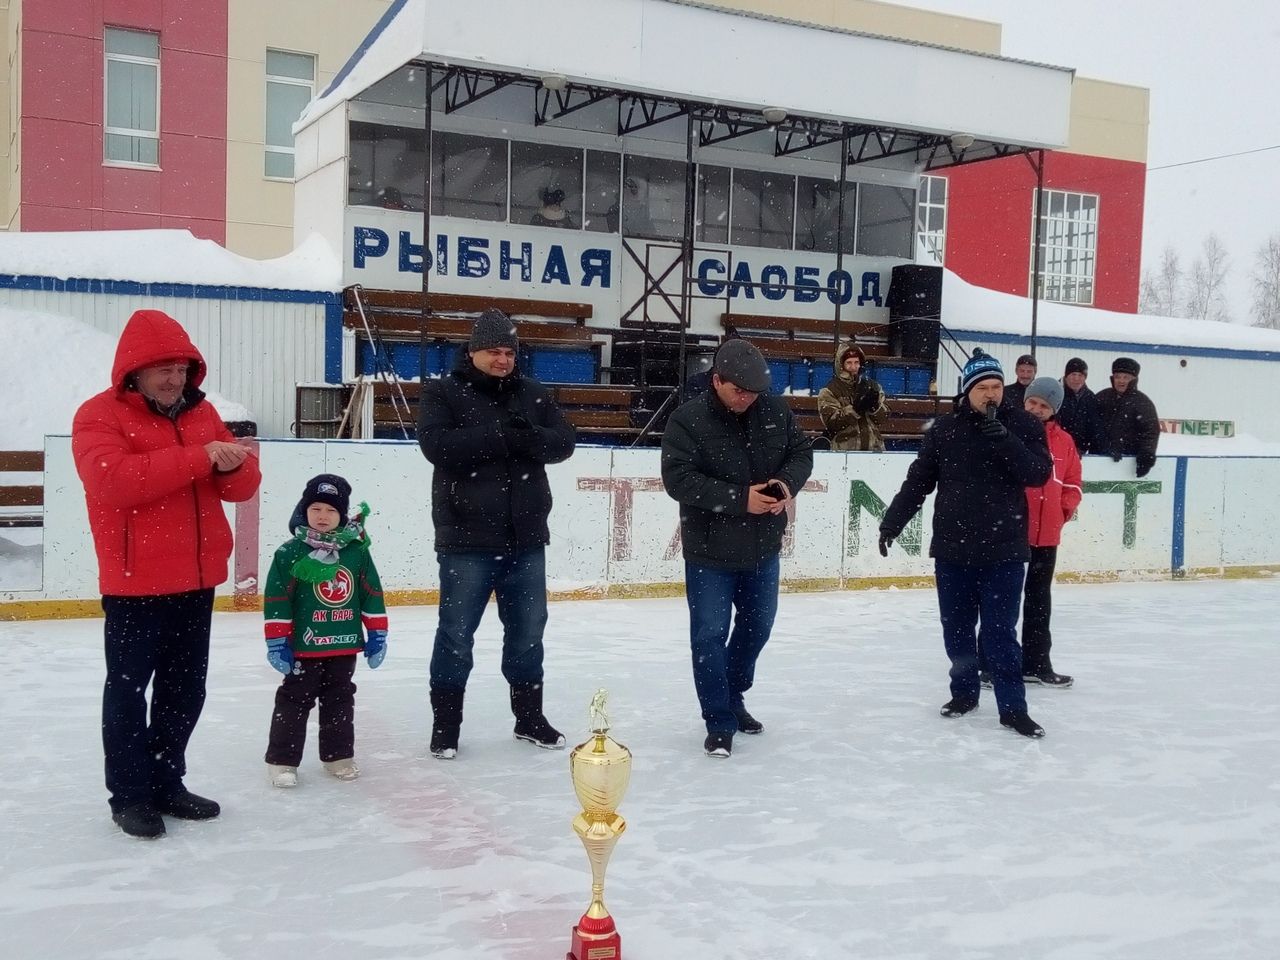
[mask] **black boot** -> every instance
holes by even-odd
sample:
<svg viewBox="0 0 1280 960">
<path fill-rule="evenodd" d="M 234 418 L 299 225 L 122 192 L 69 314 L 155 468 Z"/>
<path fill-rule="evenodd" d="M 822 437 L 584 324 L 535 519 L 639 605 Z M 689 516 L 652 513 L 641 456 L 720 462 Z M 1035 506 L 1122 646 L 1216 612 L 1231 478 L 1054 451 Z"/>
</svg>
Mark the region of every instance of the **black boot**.
<svg viewBox="0 0 1280 960">
<path fill-rule="evenodd" d="M 158 813 L 183 820 L 200 821 L 216 818 L 221 813 L 218 802 L 193 794 L 180 784 L 175 789 L 153 796 L 153 806 Z"/>
<path fill-rule="evenodd" d="M 764 724 L 752 716 L 747 710 L 744 705 L 740 705 L 734 708 L 734 713 L 737 720 L 738 728 L 739 732 L 750 735 L 756 735 L 762 733 L 764 729 Z"/>
<path fill-rule="evenodd" d="M 733 732 L 724 733 L 709 733 L 704 741 L 704 751 L 707 756 L 719 759 L 730 757 L 732 752 Z"/>
<path fill-rule="evenodd" d="M 454 759 L 457 754 L 465 691 L 464 689 L 448 687 L 431 687 L 430 698 L 433 710 L 433 721 L 429 752 L 438 759 Z"/>
<path fill-rule="evenodd" d="M 510 690 L 511 708 L 516 719 L 516 723 L 513 731 L 515 739 L 525 741 L 546 749 L 562 749 L 565 745 L 565 740 L 562 734 L 550 725 L 543 713 L 543 686 L 541 682 L 534 683 L 512 684 Z"/>
<path fill-rule="evenodd" d="M 944 717 L 951 718 L 963 716 L 971 712 L 977 708 L 978 704 L 978 700 L 971 700 L 954 697 L 940 708 L 940 715 Z"/>
<path fill-rule="evenodd" d="M 112 819 L 127 835 L 142 839 L 155 839 L 165 835 L 166 830 L 162 817 L 150 802 L 140 802 L 113 814 Z"/>
<path fill-rule="evenodd" d="M 1001 713 L 1000 718 L 1001 725 L 1011 729 L 1023 736 L 1031 738 L 1044 738 L 1045 730 L 1024 712 L 1019 713 Z"/>
</svg>

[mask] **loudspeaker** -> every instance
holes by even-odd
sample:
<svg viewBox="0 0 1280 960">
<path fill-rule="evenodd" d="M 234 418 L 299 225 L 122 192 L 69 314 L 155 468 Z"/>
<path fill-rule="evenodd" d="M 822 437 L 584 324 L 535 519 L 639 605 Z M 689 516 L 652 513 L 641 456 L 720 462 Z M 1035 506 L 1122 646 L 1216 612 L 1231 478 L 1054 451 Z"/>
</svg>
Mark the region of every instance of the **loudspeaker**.
<svg viewBox="0 0 1280 960">
<path fill-rule="evenodd" d="M 942 281 L 942 267 L 914 264 L 904 264 L 892 267 L 890 287 L 886 301 L 890 311 L 889 346 L 893 356 L 936 362 L 939 348 Z"/>
</svg>

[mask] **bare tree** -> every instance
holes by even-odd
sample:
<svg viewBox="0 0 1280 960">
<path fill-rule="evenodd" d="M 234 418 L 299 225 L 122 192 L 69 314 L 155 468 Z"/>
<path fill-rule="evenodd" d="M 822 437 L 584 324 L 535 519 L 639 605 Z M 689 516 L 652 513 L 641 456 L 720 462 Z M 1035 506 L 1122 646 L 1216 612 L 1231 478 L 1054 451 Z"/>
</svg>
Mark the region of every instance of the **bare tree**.
<svg viewBox="0 0 1280 960">
<path fill-rule="evenodd" d="M 1229 269 L 1227 252 L 1216 234 L 1211 233 L 1203 241 L 1200 253 L 1193 262 L 1186 284 L 1185 304 L 1187 317 L 1195 319 L 1229 322 L 1230 316 L 1225 297 L 1226 277 Z"/>
<path fill-rule="evenodd" d="M 1255 326 L 1280 329 L 1280 234 L 1273 234 L 1258 249 L 1255 255 L 1255 265 L 1251 277 L 1253 292 L 1252 314 Z"/>
<path fill-rule="evenodd" d="M 1180 294 L 1183 284 L 1183 276 L 1178 255 L 1172 246 L 1166 246 L 1162 253 L 1159 270 L 1154 275 L 1149 272 L 1144 275 L 1141 283 L 1139 309 L 1140 313 L 1170 317 L 1182 315 Z"/>
</svg>

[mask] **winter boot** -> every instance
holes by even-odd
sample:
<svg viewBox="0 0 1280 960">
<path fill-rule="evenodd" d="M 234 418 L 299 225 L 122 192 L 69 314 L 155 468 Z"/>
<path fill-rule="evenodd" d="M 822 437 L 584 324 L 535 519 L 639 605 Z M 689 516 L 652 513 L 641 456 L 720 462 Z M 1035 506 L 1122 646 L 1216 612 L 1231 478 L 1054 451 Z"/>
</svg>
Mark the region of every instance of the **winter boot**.
<svg viewBox="0 0 1280 960">
<path fill-rule="evenodd" d="M 431 754 L 438 759 L 454 759 L 457 755 L 465 692 L 462 688 L 446 687 L 431 687 L 430 696 L 433 712 L 433 720 L 430 747 Z"/>
<path fill-rule="evenodd" d="M 562 749 L 565 745 L 565 737 L 550 724 L 543 713 L 543 683 L 532 683 L 512 684 L 510 690 L 511 707 L 516 720 L 513 732 L 515 739 L 531 743 L 545 749 Z"/>
<path fill-rule="evenodd" d="M 1039 684 L 1052 687 L 1067 688 L 1073 685 L 1074 681 L 1073 677 L 1066 675 L 1061 675 L 1051 670 L 1032 675 L 1024 675 L 1024 684 Z"/>
<path fill-rule="evenodd" d="M 961 717 L 971 712 L 976 709 L 978 705 L 978 701 L 959 698 L 953 698 L 940 708 L 940 715 L 949 718 Z"/>
<path fill-rule="evenodd" d="M 289 788 L 296 787 L 298 782 L 297 767 L 277 764 L 267 764 L 268 779 L 272 786 L 280 788 Z"/>
<path fill-rule="evenodd" d="M 764 732 L 764 725 L 750 714 L 746 709 L 744 705 L 740 705 L 734 708 L 734 712 L 737 719 L 738 729 L 739 732 L 750 735 L 756 735 Z"/>
<path fill-rule="evenodd" d="M 351 781 L 359 778 L 359 769 L 353 758 L 344 758 L 336 760 L 323 762 L 324 769 L 331 775 L 340 780 Z"/>
<path fill-rule="evenodd" d="M 113 814 L 112 819 L 127 835 L 141 839 L 156 839 L 165 835 L 166 831 L 165 825 L 161 816 L 152 803 L 144 801 L 130 806 Z"/>
<path fill-rule="evenodd" d="M 220 815 L 220 807 L 218 802 L 193 794 L 180 784 L 176 788 L 154 797 L 153 806 L 158 813 L 179 819 L 195 821 L 210 820 Z"/>
<path fill-rule="evenodd" d="M 707 756 L 719 759 L 730 758 L 732 750 L 733 733 L 709 733 L 704 742 L 704 750 Z"/>
<path fill-rule="evenodd" d="M 1001 713 L 1000 718 L 1001 725 L 1011 729 L 1023 736 L 1037 739 L 1046 736 L 1043 728 L 1030 718 L 1028 714 L 1024 712 L 1019 713 Z"/>
<path fill-rule="evenodd" d="M 986 671 L 980 671 L 979 676 L 980 686 L 984 689 L 993 689 L 993 682 L 991 674 Z"/>
</svg>

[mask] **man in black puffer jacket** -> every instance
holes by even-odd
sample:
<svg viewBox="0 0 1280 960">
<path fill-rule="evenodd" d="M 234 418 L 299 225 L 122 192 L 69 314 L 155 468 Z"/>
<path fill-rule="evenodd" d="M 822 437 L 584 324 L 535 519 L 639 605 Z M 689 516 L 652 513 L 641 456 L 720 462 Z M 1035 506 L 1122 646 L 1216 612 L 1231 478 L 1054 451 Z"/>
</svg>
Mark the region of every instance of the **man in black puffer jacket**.
<svg viewBox="0 0 1280 960">
<path fill-rule="evenodd" d="M 1156 463 L 1156 453 L 1160 434 L 1158 414 L 1151 399 L 1137 388 L 1140 366 L 1137 361 L 1126 357 L 1115 358 L 1112 366 L 1111 387 L 1098 393 L 1097 400 L 1102 426 L 1102 447 L 1094 452 L 1109 454 L 1116 463 L 1126 456 L 1134 456 L 1136 461 L 1136 477 L 1144 477 Z"/>
<path fill-rule="evenodd" d="M 438 758 L 456 757 L 465 688 L 473 663 L 474 635 L 491 595 L 495 594 L 504 629 L 502 671 L 510 686 L 516 738 L 547 748 L 563 747 L 564 739 L 543 716 L 543 633 L 547 619 L 544 549 L 550 539 L 547 521 L 553 503 L 544 465 L 566 460 L 574 450 L 575 434 L 545 386 L 516 370 L 518 342 L 511 319 L 493 308 L 477 318 L 470 341 L 449 376 L 424 383 L 418 435 L 423 454 L 433 464 L 432 513 L 440 572 L 439 618 L 430 667 L 433 726 L 430 751 Z"/>
<path fill-rule="evenodd" d="M 756 660 L 769 638 L 777 606 L 780 549 L 787 522 L 786 505 L 798 494 L 812 471 L 812 447 L 783 398 L 769 393 L 770 370 L 758 349 L 745 340 L 726 340 L 715 354 L 710 391 L 682 405 L 672 415 L 663 434 L 661 466 L 666 492 L 679 503 L 695 684 L 708 734 L 703 747 L 710 757 L 729 757 L 735 732 L 759 734 L 764 728 L 745 708 L 743 694 L 752 686 Z"/>
<path fill-rule="evenodd" d="M 885 514 L 879 531 L 882 557 L 936 486 L 931 547 L 946 651 L 951 661 L 951 700 L 940 709 L 944 717 L 959 717 L 977 708 L 980 690 L 977 625 L 981 619 L 980 640 L 992 674 L 1001 724 L 1029 737 L 1042 737 L 1045 731 L 1028 716 L 1016 630 L 1027 562 L 1030 557 L 1025 488 L 1044 485 L 1053 472 L 1043 425 L 1025 411 L 1002 407 L 1003 373 L 997 360 L 977 350 L 962 371 L 962 394 L 953 413 L 939 418 L 928 432 L 901 488 Z"/>
</svg>

